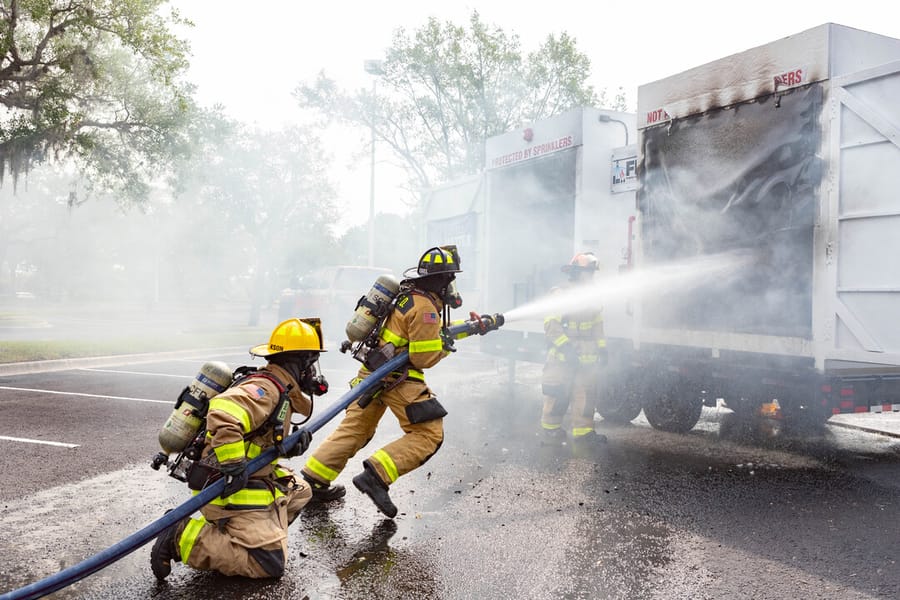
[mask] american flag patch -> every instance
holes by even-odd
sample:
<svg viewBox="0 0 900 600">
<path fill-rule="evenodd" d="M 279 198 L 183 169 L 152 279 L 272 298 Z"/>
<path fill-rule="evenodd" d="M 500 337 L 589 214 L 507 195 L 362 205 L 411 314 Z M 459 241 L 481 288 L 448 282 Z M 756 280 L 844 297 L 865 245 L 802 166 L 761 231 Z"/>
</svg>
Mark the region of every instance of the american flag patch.
<svg viewBox="0 0 900 600">
<path fill-rule="evenodd" d="M 246 386 L 246 391 L 251 394 L 255 394 L 257 397 L 262 398 L 265 394 L 265 390 L 262 388 L 253 384 L 251 384 Z"/>
<path fill-rule="evenodd" d="M 427 313 L 423 313 L 423 322 L 427 324 L 434 324 L 438 322 L 438 317 L 437 313 L 429 312 L 425 312 Z"/>
</svg>

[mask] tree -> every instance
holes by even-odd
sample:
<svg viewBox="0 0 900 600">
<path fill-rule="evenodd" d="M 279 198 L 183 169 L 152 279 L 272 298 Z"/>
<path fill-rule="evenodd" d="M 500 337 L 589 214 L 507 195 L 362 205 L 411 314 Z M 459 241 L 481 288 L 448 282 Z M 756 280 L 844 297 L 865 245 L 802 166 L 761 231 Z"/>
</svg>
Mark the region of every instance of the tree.
<svg viewBox="0 0 900 600">
<path fill-rule="evenodd" d="M 375 220 L 375 248 L 376 266 L 388 268 L 395 273 L 401 273 L 406 269 L 417 264 L 417 260 L 424 249 L 420 247 L 416 224 L 420 215 L 414 213 L 404 216 L 386 213 L 377 214 Z M 367 260 L 368 246 L 368 223 L 349 228 L 341 237 L 340 245 L 343 250 L 343 260 L 348 264 L 365 264 Z"/>
<path fill-rule="evenodd" d="M 164 17 L 158 12 L 167 0 L 3 0 L 0 4 L 0 103 L 9 110 L 0 120 L 0 179 L 9 172 L 14 182 L 33 165 L 52 159 L 74 159 L 91 187 L 118 191 L 120 201 L 145 199 L 149 189 L 148 182 L 157 177 L 184 146 L 179 131 L 191 110 L 191 88 L 178 79 L 187 66 L 187 44 L 169 31 L 171 25 L 190 25 L 174 12 Z"/>
<path fill-rule="evenodd" d="M 255 131 L 211 119 L 210 137 L 197 139 L 198 148 L 193 159 L 194 177 L 186 180 L 185 196 L 194 196 L 194 219 L 204 223 L 203 235 L 183 239 L 196 248 L 185 253 L 190 256 L 202 256 L 196 246 L 205 246 L 210 259 L 229 257 L 232 261 L 227 267 L 232 276 L 249 278 L 243 283 L 251 301 L 250 325 L 258 324 L 262 306 L 273 299 L 277 288 L 285 286 L 291 275 L 317 267 L 339 250 L 330 226 L 337 220 L 333 189 L 325 174 L 328 157 L 321 154 L 322 143 L 307 130 L 292 128 L 279 132 Z M 207 247 L 215 238 L 222 246 L 217 249 Z"/>
<path fill-rule="evenodd" d="M 478 173 L 484 167 L 484 141 L 489 137 L 578 106 L 609 105 L 604 91 L 598 95 L 586 81 L 590 72 L 590 60 L 577 49 L 575 39 L 564 33 L 549 35 L 537 50 L 523 55 L 518 36 L 507 34 L 498 27 L 484 24 L 476 10 L 465 27 L 431 18 L 424 26 L 411 34 L 402 29 L 396 31 L 392 45 L 387 51 L 377 97 L 365 89 L 353 95 L 343 91 L 323 73 L 313 84 L 301 84 L 294 93 L 301 104 L 316 109 L 333 121 L 374 128 L 377 140 L 387 144 L 404 162 L 414 189 L 419 190 L 466 175 Z M 624 97 L 619 93 L 611 108 L 624 108 Z"/>
</svg>

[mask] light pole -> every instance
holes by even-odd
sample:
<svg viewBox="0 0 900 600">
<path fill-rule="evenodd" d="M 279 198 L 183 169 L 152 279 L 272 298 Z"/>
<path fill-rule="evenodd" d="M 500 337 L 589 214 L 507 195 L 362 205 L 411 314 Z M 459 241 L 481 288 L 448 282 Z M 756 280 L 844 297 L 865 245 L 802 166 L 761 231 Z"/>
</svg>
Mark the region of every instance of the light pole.
<svg viewBox="0 0 900 600">
<path fill-rule="evenodd" d="M 627 124 L 623 121 L 617 118 L 612 117 L 606 114 L 598 114 L 598 122 L 616 122 L 622 125 L 625 131 L 625 144 L 627 147 L 629 140 L 629 133 Z"/>
<path fill-rule="evenodd" d="M 364 60 L 364 70 L 373 76 L 371 123 L 371 157 L 370 180 L 370 194 L 368 228 L 368 266 L 374 266 L 375 215 L 375 122 L 376 104 L 375 106 L 377 78 L 384 73 L 383 68 L 383 60 Z"/>
</svg>

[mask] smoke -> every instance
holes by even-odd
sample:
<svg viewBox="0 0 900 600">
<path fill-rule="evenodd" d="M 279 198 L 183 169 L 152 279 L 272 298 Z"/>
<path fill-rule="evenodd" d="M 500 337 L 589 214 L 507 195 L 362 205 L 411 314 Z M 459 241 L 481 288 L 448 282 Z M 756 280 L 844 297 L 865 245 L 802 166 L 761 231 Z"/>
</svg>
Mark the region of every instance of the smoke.
<svg viewBox="0 0 900 600">
<path fill-rule="evenodd" d="M 815 85 L 780 95 L 778 104 L 769 96 L 725 110 L 712 111 L 673 122 L 670 126 L 645 131 L 643 175 L 638 198 L 642 216 L 641 247 L 644 265 L 654 265 L 741 248 L 755 254 L 756 259 L 726 285 L 719 281 L 675 291 L 666 297 L 643 305 L 643 322 L 652 327 L 802 337 L 811 336 L 811 313 L 814 227 L 817 190 L 821 184 L 823 164 L 817 155 L 821 139 L 818 118 L 823 106 L 822 87 Z"/>
<path fill-rule="evenodd" d="M 634 271 L 624 275 L 606 277 L 582 286 L 566 289 L 565 293 L 549 295 L 504 313 L 506 322 L 542 317 L 554 313 L 566 313 L 587 309 L 641 295 L 651 295 L 659 299 L 676 290 L 681 290 L 712 281 L 726 281 L 741 269 L 752 263 L 755 258 L 753 254 L 741 250 L 714 255 L 705 256 Z"/>
</svg>

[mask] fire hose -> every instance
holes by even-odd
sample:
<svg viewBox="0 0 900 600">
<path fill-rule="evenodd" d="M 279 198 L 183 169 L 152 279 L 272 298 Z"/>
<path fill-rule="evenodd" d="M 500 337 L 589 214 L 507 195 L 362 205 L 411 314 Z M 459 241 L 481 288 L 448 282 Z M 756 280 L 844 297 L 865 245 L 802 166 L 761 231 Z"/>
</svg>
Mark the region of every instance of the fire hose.
<svg viewBox="0 0 900 600">
<path fill-rule="evenodd" d="M 17 600 L 38 598 L 68 586 L 112 564 L 154 539 L 166 529 L 192 514 L 221 494 L 225 484 L 224 478 L 220 478 L 189 499 L 160 518 L 122 540 L 87 559 L 46 578 L 23 587 L 0 595 L 0 600 Z M 303 431 L 314 433 L 343 411 L 353 402 L 376 388 L 389 373 L 404 366 L 408 359 L 408 354 L 404 349 L 373 372 L 320 414 L 309 421 L 307 425 L 286 437 L 282 445 L 285 451 L 290 451 L 298 443 Z M 477 316 L 473 314 L 473 319 L 449 327 L 449 334 L 453 336 L 464 334 L 483 334 L 502 326 L 504 320 L 501 314 Z M 272 446 L 248 463 L 247 470 L 254 473 L 279 458 L 278 447 Z"/>
</svg>

